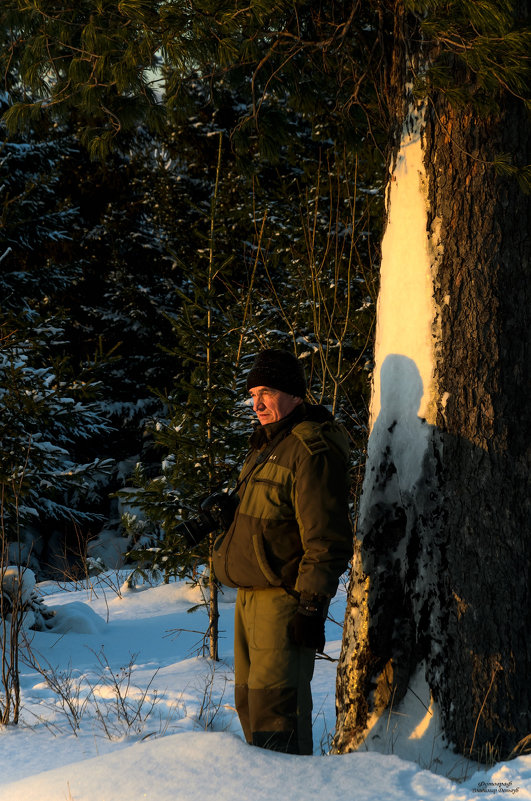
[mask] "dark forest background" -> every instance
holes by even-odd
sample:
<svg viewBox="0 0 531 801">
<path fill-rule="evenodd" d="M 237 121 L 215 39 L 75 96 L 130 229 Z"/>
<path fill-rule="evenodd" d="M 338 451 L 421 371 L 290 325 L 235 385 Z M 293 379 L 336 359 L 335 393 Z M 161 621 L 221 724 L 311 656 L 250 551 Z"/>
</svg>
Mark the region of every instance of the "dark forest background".
<svg viewBox="0 0 531 801">
<path fill-rule="evenodd" d="M 471 3 L 466 0 L 371 0 L 367 2 L 211 2 L 80 0 L 71 6 L 50 0 L 4 0 L 0 14 L 0 407 L 2 540 L 11 560 L 32 565 L 40 577 L 73 567 L 101 532 L 121 538 L 120 552 L 170 534 L 181 518 L 196 512 L 200 498 L 232 481 L 244 450 L 251 420 L 241 381 L 253 354 L 264 345 L 290 348 L 305 362 L 313 401 L 327 403 L 346 425 L 352 439 L 354 487 L 359 486 L 364 452 L 380 242 L 384 221 L 383 191 L 404 112 L 404 63 L 413 74 L 410 90 L 418 97 L 443 97 L 456 109 L 470 108 L 485 118 L 498 114 L 504 92 L 525 101 L 529 75 L 527 11 L 521 1 Z M 528 171 L 513 163 L 512 154 L 498 153 L 492 167 L 528 185 Z"/>
<path fill-rule="evenodd" d="M 2 526 L 12 560 L 30 565 L 42 577 L 86 568 L 87 546 L 110 536 L 123 538 L 119 552 L 151 543 L 196 509 L 207 491 L 230 485 L 245 450 L 251 420 L 242 379 L 254 353 L 263 346 L 287 347 L 302 358 L 311 384 L 312 401 L 328 403 L 346 424 L 353 441 L 353 467 L 359 475 L 364 445 L 381 214 L 380 172 L 382 155 L 374 142 L 346 136 L 344 120 L 323 108 L 293 109 L 282 96 L 270 101 L 261 129 L 237 130 L 237 120 L 253 105 L 249 82 L 203 81 L 193 75 L 187 85 L 187 108 L 156 134 L 140 126 L 103 159 L 91 157 L 81 139 L 82 118 L 58 122 L 44 110 L 25 132 L 5 135 L 0 152 L 1 217 L 0 272 L 0 407 Z M 13 98 L 6 91 L 1 101 L 5 112 Z"/>
</svg>

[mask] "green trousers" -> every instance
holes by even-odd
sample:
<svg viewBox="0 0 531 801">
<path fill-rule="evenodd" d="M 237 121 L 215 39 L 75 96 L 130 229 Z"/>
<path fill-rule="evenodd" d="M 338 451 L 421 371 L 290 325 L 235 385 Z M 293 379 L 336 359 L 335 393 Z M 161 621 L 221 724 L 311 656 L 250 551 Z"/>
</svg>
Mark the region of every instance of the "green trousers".
<svg viewBox="0 0 531 801">
<path fill-rule="evenodd" d="M 297 609 L 298 602 L 283 589 L 271 588 L 262 590 L 238 590 L 235 614 L 235 704 L 246 739 L 249 743 L 274 750 L 300 754 L 312 754 L 312 704 L 310 683 L 313 675 L 315 650 L 292 645 L 288 635 L 288 624 Z"/>
</svg>

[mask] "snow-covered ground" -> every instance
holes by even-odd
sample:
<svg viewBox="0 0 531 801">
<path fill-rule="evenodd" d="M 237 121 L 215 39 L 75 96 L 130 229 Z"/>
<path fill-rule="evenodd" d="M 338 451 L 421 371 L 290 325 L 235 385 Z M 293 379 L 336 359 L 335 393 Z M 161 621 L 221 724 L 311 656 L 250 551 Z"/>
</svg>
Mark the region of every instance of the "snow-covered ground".
<svg viewBox="0 0 531 801">
<path fill-rule="evenodd" d="M 487 795 L 531 799 L 531 755 L 484 770 L 453 754 L 444 744 L 421 675 L 414 681 L 404 705 L 374 727 L 365 746 L 356 753 L 342 756 L 326 755 L 334 725 L 335 661 L 317 660 L 314 684 L 314 756 L 306 757 L 277 754 L 248 746 L 243 740 L 233 704 L 232 639 L 233 594 L 228 590 L 221 602 L 221 662 L 215 666 L 200 653 L 207 618 L 202 607 L 190 612 L 201 600 L 200 592 L 184 583 L 124 589 L 124 574 L 106 573 L 84 585 L 47 583 L 36 586 L 47 606 L 57 610 L 53 632 L 29 632 L 32 664 L 21 665 L 22 723 L 0 730 L 0 801 L 172 801 L 186 799 L 305 801 L 466 801 Z M 327 625 L 327 654 L 337 658 L 340 646 L 340 626 L 330 621 Z M 344 591 L 340 591 L 330 613 L 336 620 L 343 621 Z"/>
</svg>

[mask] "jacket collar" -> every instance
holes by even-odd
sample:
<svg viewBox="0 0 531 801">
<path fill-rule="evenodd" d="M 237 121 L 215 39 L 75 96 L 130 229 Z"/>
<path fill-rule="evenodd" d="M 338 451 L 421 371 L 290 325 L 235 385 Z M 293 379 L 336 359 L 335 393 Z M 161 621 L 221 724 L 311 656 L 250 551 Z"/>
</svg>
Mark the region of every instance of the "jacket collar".
<svg viewBox="0 0 531 801">
<path fill-rule="evenodd" d="M 257 424 L 249 440 L 252 450 L 259 450 L 271 442 L 278 434 L 285 429 L 287 435 L 295 425 L 304 420 L 311 420 L 319 423 L 330 422 L 334 420 L 332 413 L 322 405 L 316 404 L 308 404 L 304 402 L 299 405 L 286 417 L 276 422 L 265 425 Z"/>
<path fill-rule="evenodd" d="M 308 408 L 306 404 L 302 403 L 296 407 L 289 415 L 276 422 L 265 425 L 258 424 L 255 428 L 250 438 L 250 444 L 253 449 L 258 450 L 268 444 L 278 435 L 284 430 L 287 436 L 293 427 L 308 417 Z"/>
</svg>

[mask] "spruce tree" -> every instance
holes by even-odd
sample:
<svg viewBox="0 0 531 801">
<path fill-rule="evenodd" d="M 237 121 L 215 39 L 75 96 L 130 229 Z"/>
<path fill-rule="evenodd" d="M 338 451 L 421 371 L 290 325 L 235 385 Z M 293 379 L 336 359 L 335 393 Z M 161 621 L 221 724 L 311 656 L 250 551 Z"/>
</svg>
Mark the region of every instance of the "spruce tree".
<svg viewBox="0 0 531 801">
<path fill-rule="evenodd" d="M 199 564 L 207 564 L 209 624 L 209 654 L 212 659 L 218 660 L 218 586 L 211 569 L 210 554 L 219 526 L 193 548 L 183 535 L 182 520 L 197 519 L 201 512 L 201 503 L 215 493 L 229 494 L 234 488 L 236 468 L 243 450 L 242 432 L 238 424 L 238 363 L 239 327 L 237 317 L 230 311 L 233 299 L 230 287 L 231 260 L 218 251 L 218 233 L 221 241 L 224 222 L 219 222 L 218 211 L 220 176 L 223 171 L 222 154 L 223 132 L 218 132 L 217 164 L 209 209 L 205 209 L 198 222 L 201 245 L 191 266 L 182 264 L 184 282 L 178 312 L 171 316 L 175 344 L 167 349 L 175 360 L 178 369 L 172 391 L 164 397 L 165 417 L 152 420 L 152 431 L 156 447 L 163 450 L 162 472 L 143 483 L 133 497 L 149 520 L 156 525 L 151 532 L 155 546 L 155 561 L 167 578 L 172 575 L 193 577 L 203 583 L 205 576 L 197 573 Z M 141 550 L 137 549 L 131 556 L 139 560 L 141 570 L 146 560 L 153 561 L 152 551 Z M 140 521 L 140 534 L 145 536 L 144 523 Z"/>
<path fill-rule="evenodd" d="M 109 428 L 96 385 L 86 372 L 74 371 L 64 355 L 66 340 L 64 318 L 53 299 L 74 288 L 80 272 L 75 265 L 70 269 L 56 260 L 63 241 L 72 235 L 76 213 L 63 201 L 57 167 L 73 145 L 64 135 L 45 143 L 34 133 L 4 141 L 0 165 L 2 231 L 0 240 L 1 274 L 0 342 L 2 463 L 1 468 L 3 553 L 22 564 L 29 560 L 40 576 L 54 567 L 67 567 L 71 554 L 78 545 L 77 535 L 101 519 L 94 507 L 100 506 L 111 463 L 91 452 L 91 447 Z"/>
<path fill-rule="evenodd" d="M 67 568 L 76 544 L 72 539 L 53 543 L 60 553 L 53 554 L 51 544 L 63 526 L 83 528 L 97 521 L 98 517 L 92 510 L 99 504 L 112 464 L 97 457 L 88 462 L 80 462 L 77 451 L 81 442 L 101 435 L 109 428 L 95 389 L 92 390 L 80 380 L 74 379 L 58 365 L 53 366 L 47 358 L 47 339 L 57 336 L 60 329 L 44 324 L 29 339 L 3 325 L 0 358 L 2 423 L 0 434 L 2 446 L 1 484 L 2 490 L 2 536 L 12 543 L 11 559 L 23 565 L 30 561 L 32 568 L 41 576 L 54 567 L 59 567 L 61 550 Z"/>
</svg>

